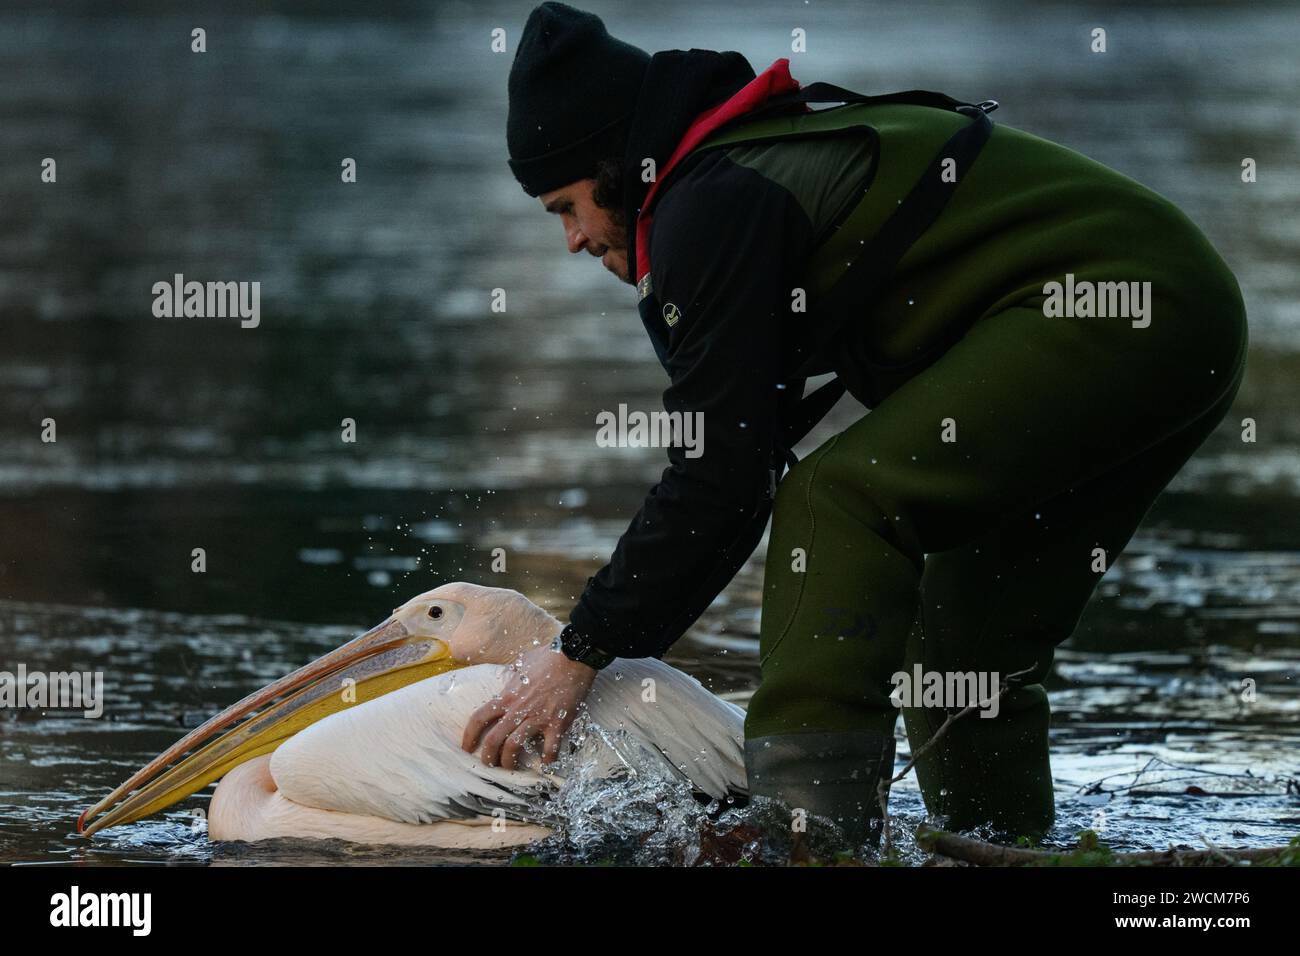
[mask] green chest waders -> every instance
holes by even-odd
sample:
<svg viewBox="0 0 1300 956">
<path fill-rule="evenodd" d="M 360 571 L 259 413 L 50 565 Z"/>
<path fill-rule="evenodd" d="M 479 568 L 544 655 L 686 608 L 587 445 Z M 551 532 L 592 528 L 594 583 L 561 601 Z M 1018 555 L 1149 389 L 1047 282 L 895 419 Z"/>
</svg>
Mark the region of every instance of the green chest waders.
<svg viewBox="0 0 1300 956">
<path fill-rule="evenodd" d="M 745 746 L 751 793 L 838 821 L 856 842 L 879 812 L 875 785 L 892 764 L 893 730 L 901 710 L 926 808 L 955 830 L 986 825 L 1007 836 L 1040 836 L 1053 825 L 1055 796 L 1050 763 L 1050 707 L 1043 685 L 1055 648 L 1073 632 L 1105 569 L 1112 567 L 1160 492 L 1227 412 L 1244 371 L 1245 313 L 1234 277 L 1203 234 L 1167 200 L 1115 171 L 1032 135 L 1003 127 L 994 134 L 976 162 L 957 165 L 964 187 L 901 264 L 894 249 L 853 267 L 895 273 L 879 300 L 846 293 L 874 351 L 877 329 L 928 320 L 926 335 L 893 337 L 919 346 L 878 352 L 917 361 L 876 368 L 872 385 L 888 398 L 796 463 L 779 484 L 766 563 L 760 643 L 761 683 L 748 705 Z M 906 172 L 888 161 L 906 153 L 914 180 L 932 153 L 919 145 L 951 134 L 953 121 L 930 110 L 881 108 L 882 167 L 861 210 L 883 224 L 847 238 L 874 247 Z M 1149 286 L 1139 312 L 1061 314 L 1045 308 L 1043 283 L 1068 274 L 1105 285 Z M 959 326 L 968 312 L 980 316 L 931 363 L 919 351 L 940 338 L 945 313 Z M 965 700 L 979 705 L 936 736 Z M 835 288 L 808 282 L 823 301 Z"/>
<path fill-rule="evenodd" d="M 880 218 L 877 197 L 885 190 L 869 188 L 833 234 L 815 251 L 806 267 L 812 312 L 819 320 L 811 344 L 788 358 L 781 427 L 771 451 L 769 494 L 731 548 L 735 556 L 750 554 L 765 530 L 782 470 L 798 461 L 791 450 L 845 393 L 845 385 L 838 377 L 804 398 L 804 383 L 816 361 L 834 350 L 838 339 L 869 320 L 870 305 L 906 252 L 936 219 L 989 138 L 993 126 L 987 114 L 997 107 L 995 100 L 971 105 L 925 90 L 866 97 L 828 84 L 817 83 L 774 99 L 716 131 L 693 152 L 816 136 L 866 135 L 871 141 L 872 164 L 882 163 L 880 136 L 870 122 L 874 107 L 888 105 L 922 106 L 961 113 L 971 120 L 945 139 L 924 170 L 890 167 L 887 174 L 896 180 L 887 194 L 904 196 L 868 237 L 861 224 Z M 774 798 L 795 811 L 797 821 L 809 814 L 833 820 L 854 846 L 878 841 L 880 812 L 875 783 L 892 772 L 895 745 L 892 733 L 865 732 L 776 734 L 746 741 L 746 763 L 751 795 Z M 946 350 L 966 330 L 960 328 L 904 363 L 870 363 L 872 394 L 861 396 L 871 406 Z M 662 363 L 667 367 L 667 342 L 655 296 L 650 292 L 642 296 L 640 314 Z M 835 108 L 773 116 L 763 115 L 811 102 L 846 104 Z M 717 573 L 730 579 L 738 562 L 729 558 L 719 562 Z M 712 593 L 726 583 L 708 581 L 701 590 Z M 871 170 L 873 185 L 879 185 L 879 168 Z"/>
</svg>

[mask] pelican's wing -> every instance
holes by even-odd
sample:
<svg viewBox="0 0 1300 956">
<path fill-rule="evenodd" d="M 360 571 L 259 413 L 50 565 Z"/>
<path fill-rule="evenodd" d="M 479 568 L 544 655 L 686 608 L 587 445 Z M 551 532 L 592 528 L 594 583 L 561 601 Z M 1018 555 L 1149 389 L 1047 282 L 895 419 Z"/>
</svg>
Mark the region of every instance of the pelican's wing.
<svg viewBox="0 0 1300 956">
<path fill-rule="evenodd" d="M 472 713 L 501 690 L 512 672 L 504 665 L 476 665 L 426 679 L 316 722 L 281 745 L 271 757 L 270 772 L 283 797 L 300 805 L 416 824 L 489 815 L 497 807 L 531 820 L 529 795 L 558 786 L 564 779 L 553 773 L 542 774 L 539 755 L 527 753 L 522 770 L 509 771 L 484 765 L 476 755 L 461 751 L 462 732 Z M 699 789 L 715 797 L 745 792 L 743 753 L 743 711 L 709 693 L 694 679 L 655 659 L 619 660 L 600 672 L 587 699 L 591 727 L 576 757 L 586 762 L 594 777 L 606 776 L 624 764 L 620 756 L 634 746 L 656 758 Z"/>
<path fill-rule="evenodd" d="M 586 702 L 594 731 L 616 750 L 634 742 L 660 755 L 667 764 L 699 790 L 715 798 L 747 793 L 743 748 L 744 710 L 709 693 L 696 679 L 654 658 L 618 659 L 601 671 Z"/>
<path fill-rule="evenodd" d="M 485 766 L 476 756 L 461 750 L 462 732 L 471 714 L 504 687 L 511 669 L 501 665 L 477 665 L 423 680 L 325 718 L 299 732 L 275 751 L 269 764 L 272 777 L 285 798 L 301 805 L 412 823 L 475 817 L 501 806 L 520 816 L 531 789 L 551 787 L 549 778 L 529 768 L 513 771 Z"/>
</svg>

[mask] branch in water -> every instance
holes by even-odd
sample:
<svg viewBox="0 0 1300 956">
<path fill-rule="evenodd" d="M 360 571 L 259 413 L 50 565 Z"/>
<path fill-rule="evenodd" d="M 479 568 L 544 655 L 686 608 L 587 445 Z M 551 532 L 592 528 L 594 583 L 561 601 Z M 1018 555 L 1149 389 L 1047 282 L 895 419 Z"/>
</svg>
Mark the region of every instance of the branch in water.
<svg viewBox="0 0 1300 956">
<path fill-rule="evenodd" d="M 1096 865 L 1152 865 L 1175 866 L 1231 865 L 1276 862 L 1288 865 L 1300 865 L 1300 845 L 1245 849 L 1222 849 L 1207 841 L 1208 850 L 1173 849 L 1127 853 L 1114 852 L 1096 841 L 1095 833 L 1086 830 L 1081 836 L 1079 846 L 1073 851 L 1036 850 L 1016 847 L 1005 847 L 941 830 L 934 830 L 923 823 L 916 831 L 916 844 L 926 851 L 981 866 L 1011 866 L 1038 865 L 1049 862 L 1065 863 L 1084 862 L 1079 856 L 1091 853 L 1098 854 Z"/>
</svg>

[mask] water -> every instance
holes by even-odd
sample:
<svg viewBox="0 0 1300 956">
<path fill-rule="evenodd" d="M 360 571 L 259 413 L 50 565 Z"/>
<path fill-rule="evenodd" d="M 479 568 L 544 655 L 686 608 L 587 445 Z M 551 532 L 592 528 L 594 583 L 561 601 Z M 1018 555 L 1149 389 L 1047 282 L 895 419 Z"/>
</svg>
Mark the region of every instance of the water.
<svg viewBox="0 0 1300 956">
<path fill-rule="evenodd" d="M 517 588 L 563 618 L 664 466 L 660 449 L 597 449 L 595 413 L 618 406 L 656 409 L 665 382 L 628 295 L 594 260 L 565 255 L 557 223 L 516 187 L 504 163 L 505 57 L 487 51 L 490 28 L 520 29 L 524 4 L 385 5 L 385 13 L 319 14 L 309 4 L 228 4 L 206 19 L 210 53 L 187 52 L 192 18 L 140 1 L 101 15 L 93 5 L 0 8 L 0 110 L 0 503 L 0 669 L 102 670 L 108 696 L 104 718 L 0 710 L 0 862 L 169 860 L 230 866 L 271 862 L 508 861 L 511 854 L 472 855 L 297 844 L 211 848 L 191 823 L 202 794 L 158 817 L 85 841 L 72 834 L 77 813 L 202 718 L 374 623 L 409 596 L 452 579 Z M 807 29 L 810 53 L 794 59 L 793 75 L 873 91 L 919 87 L 1002 101 L 997 119 L 1077 148 L 1170 196 L 1208 233 L 1241 280 L 1252 325 L 1249 375 L 1230 416 L 1159 501 L 1059 657 L 1051 689 L 1059 843 L 1090 825 L 1120 848 L 1279 844 L 1297 832 L 1300 639 L 1300 328 L 1297 16 L 1286 4 L 1121 5 L 1082 12 L 1070 4 L 748 4 L 746 17 L 669 2 L 653 18 L 595 3 L 611 30 L 649 48 L 741 49 L 758 69 L 787 53 L 790 28 Z M 569 834 L 536 852 L 545 860 L 691 861 L 705 819 L 687 797 L 647 808 L 637 788 L 575 795 L 572 803 L 626 809 L 610 833 L 575 809 Z M 743 706 L 755 685 L 762 549 L 668 659 Z M 263 322 L 152 319 L 150 285 L 178 272 L 195 279 L 260 279 Z M 923 817 L 912 779 L 898 786 L 891 808 L 905 829 Z M 849 398 L 800 447 L 805 452 L 862 413 Z M 1112 53 L 1094 57 L 1083 39 L 1095 24 L 1108 28 Z M 59 158 L 57 186 L 35 182 L 41 156 Z M 341 157 L 358 158 L 358 184 L 338 183 Z M 1238 182 L 1244 155 L 1259 161 L 1259 183 Z M 489 291 L 507 288 L 508 312 L 488 312 Z M 1258 421 L 1258 443 L 1240 442 L 1240 420 Z M 39 441 L 44 417 L 57 420 L 58 443 Z M 207 550 L 207 574 L 190 572 L 194 547 Z M 357 443 L 339 441 L 342 419 L 356 420 Z M 507 549 L 507 572 L 489 570 L 494 547 Z M 1241 702 L 1242 678 L 1255 680 L 1255 702 Z M 639 825 L 658 837 L 620 839 Z"/>
</svg>

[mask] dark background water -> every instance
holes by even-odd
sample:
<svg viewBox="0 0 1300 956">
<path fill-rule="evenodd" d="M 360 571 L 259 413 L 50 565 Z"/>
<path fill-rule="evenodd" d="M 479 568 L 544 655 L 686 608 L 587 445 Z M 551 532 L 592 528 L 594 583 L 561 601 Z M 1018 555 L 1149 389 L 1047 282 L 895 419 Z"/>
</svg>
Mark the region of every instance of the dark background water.
<svg viewBox="0 0 1300 956">
<path fill-rule="evenodd" d="M 600 409 L 656 409 L 665 384 L 628 290 L 588 256 L 568 257 L 558 223 L 517 187 L 505 164 L 506 75 L 530 3 L 126 3 L 0 4 L 0 370 L 0 669 L 103 670 L 110 702 L 102 720 L 0 710 L 0 860 L 210 858 L 177 820 L 128 828 L 89 847 L 68 835 L 77 812 L 198 719 L 375 621 L 409 596 L 452 579 L 516 588 L 563 617 L 664 467 L 661 449 L 598 449 L 594 423 Z M 1121 845 L 1276 843 L 1296 832 L 1300 641 L 1300 106 L 1300 16 L 1292 4 L 1203 4 L 666 2 L 652 6 L 591 2 L 612 32 L 645 48 L 739 49 L 757 69 L 791 55 L 793 76 L 872 92 L 919 87 L 1003 103 L 996 119 L 1076 148 L 1172 198 L 1207 233 L 1239 277 L 1252 326 L 1247 380 L 1228 419 L 1162 497 L 1060 656 L 1052 690 L 1061 839 L 1090 824 Z M 761 549 L 670 658 L 742 704 L 755 685 Z M 261 321 L 153 318 L 151 285 L 178 272 L 190 279 L 261 281 Z M 847 398 L 801 447 L 805 452 L 864 412 Z M 905 817 L 922 811 L 908 783 L 895 801 Z M 1092 27 L 1107 28 L 1110 53 L 1087 51 Z M 1104 788 L 1139 784 L 1121 795 L 1079 793 L 1112 773 Z M 38 181 L 43 157 L 58 159 L 58 184 Z M 207 29 L 208 53 L 189 52 L 192 27 Z M 1257 159 L 1259 182 L 1240 183 L 1242 157 Z M 340 183 L 341 158 L 357 159 L 358 182 Z M 1258 701 L 1239 703 L 1241 678 L 1258 681 Z M 509 53 L 490 52 L 492 28 L 506 28 Z M 491 289 L 507 289 L 508 312 L 489 312 Z M 808 53 L 790 53 L 792 28 L 807 30 Z M 1258 420 L 1258 443 L 1239 440 L 1245 416 Z M 42 419 L 57 420 L 58 443 L 40 441 Z M 194 547 L 207 550 L 207 573 L 189 570 Z M 357 421 L 357 442 L 340 441 L 341 419 Z M 489 570 L 494 547 L 508 552 L 506 573 Z M 332 859 L 323 849 L 296 849 L 293 859 Z M 1187 775 L 1209 796 L 1184 793 Z"/>
</svg>

